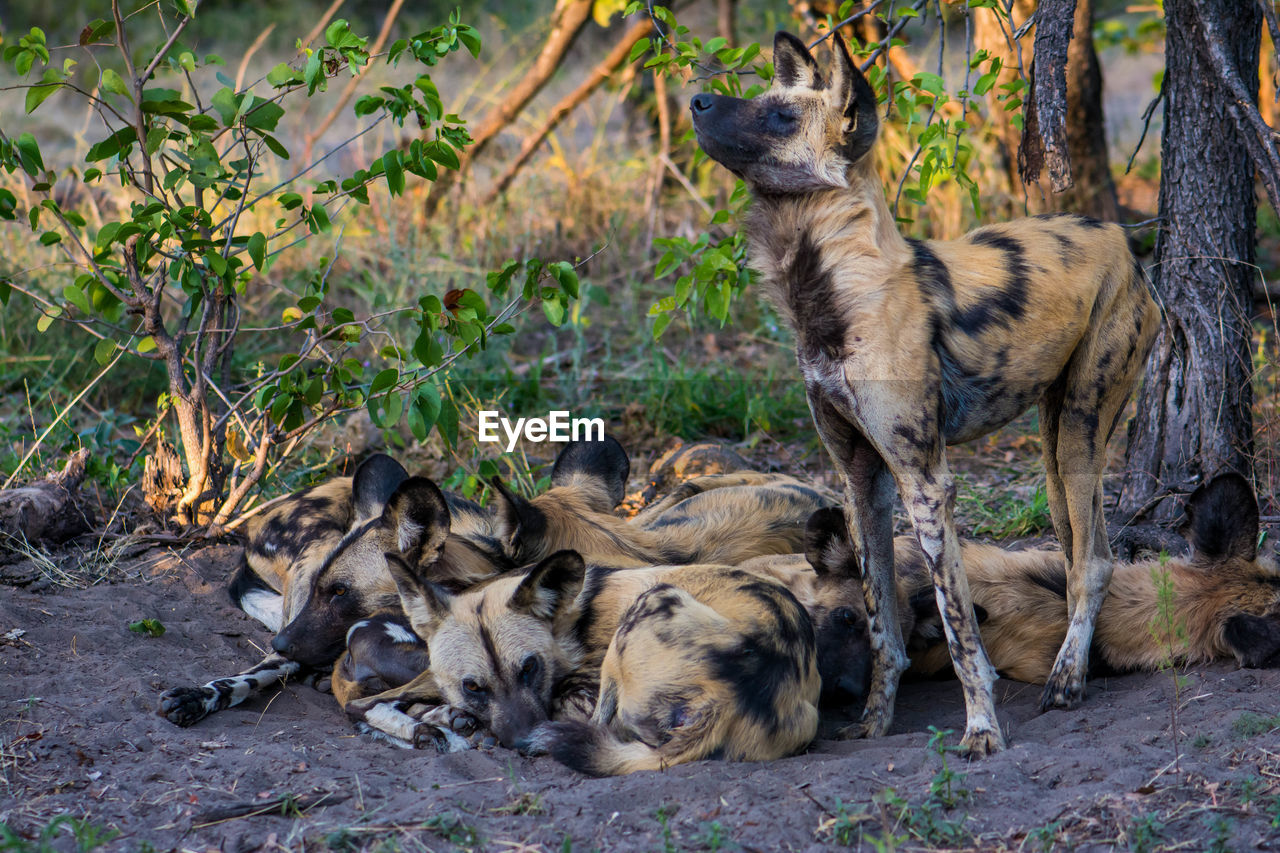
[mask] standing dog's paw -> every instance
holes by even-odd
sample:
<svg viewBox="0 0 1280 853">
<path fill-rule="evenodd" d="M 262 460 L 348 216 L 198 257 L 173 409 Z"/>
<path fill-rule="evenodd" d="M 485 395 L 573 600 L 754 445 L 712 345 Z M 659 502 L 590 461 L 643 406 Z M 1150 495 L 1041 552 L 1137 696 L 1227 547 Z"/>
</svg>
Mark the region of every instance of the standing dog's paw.
<svg viewBox="0 0 1280 853">
<path fill-rule="evenodd" d="M 1056 708 L 1069 710 L 1083 701 L 1085 694 L 1085 679 L 1070 672 L 1068 668 L 1055 664 L 1042 693 L 1039 708 L 1041 712 Z"/>
<path fill-rule="evenodd" d="M 982 758 L 1004 749 L 1006 745 L 1003 735 L 998 728 L 981 728 L 966 731 L 960 743 L 960 749 L 971 758 Z"/>
<path fill-rule="evenodd" d="M 217 692 L 207 687 L 181 687 L 171 689 L 162 694 L 160 698 L 157 713 L 179 727 L 190 727 L 210 714 L 210 708 L 217 698 Z"/>
</svg>

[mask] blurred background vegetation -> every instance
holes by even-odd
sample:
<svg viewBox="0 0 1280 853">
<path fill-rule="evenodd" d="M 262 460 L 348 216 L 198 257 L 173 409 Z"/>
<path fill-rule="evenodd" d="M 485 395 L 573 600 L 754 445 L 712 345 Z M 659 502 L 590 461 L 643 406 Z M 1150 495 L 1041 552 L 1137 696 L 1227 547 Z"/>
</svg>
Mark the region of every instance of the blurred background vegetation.
<svg viewBox="0 0 1280 853">
<path fill-rule="evenodd" d="M 695 263 L 662 263 L 675 238 L 685 247 L 731 239 L 736 223 L 714 213 L 740 208 L 733 177 L 697 153 L 687 121 L 687 99 L 706 84 L 697 65 L 658 79 L 645 65 L 652 52 L 624 61 L 547 135 L 501 193 L 494 190 L 525 144 L 604 57 L 631 23 L 616 4 L 601 1 L 549 81 L 443 194 L 412 178 L 399 197 L 371 185 L 369 206 L 349 209 L 280 260 L 242 297 L 242 311 L 259 326 L 276 324 L 320 270 L 328 275 L 331 303 L 364 318 L 464 287 L 483 291 L 486 274 L 514 258 L 579 262 L 580 295 L 556 327 L 535 307 L 512 320 L 515 330 L 453 364 L 446 389 L 459 410 L 459 441 L 452 447 L 436 432 L 417 440 L 404 423 L 380 429 L 361 413 L 332 420 L 274 459 L 249 504 L 346 469 L 372 447 L 385 447 L 408 465 L 467 492 L 480 490 L 476 475 L 495 468 L 530 489 L 555 447 L 529 445 L 508 458 L 475 441 L 476 410 L 497 407 L 514 417 L 543 415 L 552 408 L 603 418 L 639 460 L 677 438 L 713 437 L 733 443 L 757 462 L 831 480 L 811 426 L 788 332 L 752 288 L 732 290 L 725 323 L 705 300 L 693 300 L 655 337 L 656 306 Z M 1011 175 L 990 102 L 974 93 L 949 120 L 968 119 L 951 151 L 954 172 L 920 180 L 920 133 L 934 118 L 934 103 L 919 79 L 889 111 L 879 154 L 887 194 L 912 235 L 949 239 L 984 221 L 1044 209 L 1039 187 L 1024 188 Z M 1098 0 L 1093 29 L 1105 86 L 1106 138 L 1121 222 L 1153 218 L 1160 171 L 1158 110 L 1129 169 L 1125 167 L 1144 132 L 1143 110 L 1158 91 L 1164 57 L 1161 6 Z M 14 292 L 0 311 L 0 468 L 7 477 L 50 424 L 101 370 L 93 337 L 67 322 L 39 331 L 40 306 Z M 103 377 L 39 446 L 22 477 L 49 469 L 74 448 L 87 447 L 104 509 L 137 484 L 150 441 L 174 428 L 154 418 L 168 382 L 161 364 L 125 358 Z M 440 24 L 455 10 L 484 37 L 478 60 L 459 53 L 431 72 L 445 107 L 474 125 L 529 73 L 548 39 L 553 3 L 427 2 L 400 10 L 394 32 L 412 33 Z M 952 454 L 963 484 L 960 511 L 970 528 L 993 535 L 1046 529 L 1037 439 L 1030 415 L 1000 434 Z M 329 2 L 295 0 L 270 4 L 204 0 L 183 41 L 191 49 L 224 57 L 227 78 L 251 82 L 297 56 L 296 40 L 333 10 Z M 1275 491 L 1280 402 L 1277 391 L 1276 320 L 1264 293 L 1280 262 L 1280 222 L 1265 200 L 1260 211 L 1254 410 L 1258 477 Z M 31 115 L 22 108 L 26 91 L 8 63 L 0 75 L 0 123 L 9 137 L 28 131 L 41 141 L 46 162 L 77 163 L 101 131 L 81 100 L 59 91 Z M 814 38 L 817 3 L 741 0 L 730 4 L 697 1 L 675 8 L 688 38 L 767 44 L 780 27 Z M 973 23 L 965 6 L 927 5 L 928 13 L 903 24 L 898 59 L 917 71 L 936 72 L 949 94 L 964 89 Z M 52 45 L 72 45 L 88 20 L 111 15 L 104 0 L 9 0 L 0 3 L 4 46 L 38 26 Z M 38 291 L 59 294 L 68 274 L 20 222 L 0 225 L 0 277 Z M 308 180 L 342 175 L 413 138 L 413 129 L 384 123 L 328 160 Z M 295 156 L 338 99 L 337 86 L 293 107 L 278 136 Z M 287 339 L 268 334 L 246 337 L 234 354 L 237 375 L 258 375 L 290 350 Z M 357 32 L 374 33 L 383 25 L 390 3 L 346 0 L 337 12 Z M 315 143 L 316 156 L 351 136 L 358 122 L 349 105 Z M 157 45 L 166 37 L 152 17 L 138 14 L 134 45 Z M 119 201 L 105 180 L 85 203 L 108 217 Z M 385 358 L 371 339 L 358 352 L 374 374 Z M 1132 232 L 1139 252 L 1151 251 L 1150 228 Z M 100 71 L 85 61 L 77 71 L 91 89 Z M 389 336 L 413 336 L 394 316 L 385 321 Z M 20 193 L 20 174 L 0 175 L 0 185 Z M 879 10 L 896 22 L 906 4 Z M 1262 69 L 1274 68 L 1266 40 Z M 143 12 L 151 6 L 134 0 L 124 8 Z M 361 85 L 376 88 L 380 67 Z M 119 57 L 97 52 L 104 66 Z M 734 13 L 725 33 L 724 6 Z"/>
</svg>

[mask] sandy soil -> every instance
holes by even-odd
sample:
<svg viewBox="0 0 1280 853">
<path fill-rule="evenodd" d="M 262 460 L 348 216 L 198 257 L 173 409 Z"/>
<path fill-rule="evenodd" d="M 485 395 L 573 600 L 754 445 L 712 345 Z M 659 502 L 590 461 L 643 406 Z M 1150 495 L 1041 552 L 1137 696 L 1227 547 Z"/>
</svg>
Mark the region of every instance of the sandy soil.
<svg viewBox="0 0 1280 853">
<path fill-rule="evenodd" d="M 610 780 L 584 779 L 546 759 L 531 759 L 500 749 L 443 756 L 401 750 L 355 735 L 330 697 L 303 686 L 288 686 L 185 730 L 152 713 L 160 691 L 229 673 L 256 661 L 270 638 L 266 631 L 227 603 L 222 585 L 239 552 L 230 545 L 183 553 L 158 550 L 134 556 L 119 579 L 76 590 L 46 582 L 36 566 L 27 566 L 35 583 L 0 587 L 0 670 L 0 821 L 30 840 L 63 813 L 118 832 L 111 849 L 274 850 L 280 849 L 807 850 L 845 844 L 866 850 L 933 846 L 988 849 L 1098 848 L 1280 849 L 1280 681 L 1280 671 L 1246 671 L 1223 665 L 1097 681 L 1081 710 L 1036 714 L 1037 688 L 1001 681 L 996 692 L 1011 745 L 1003 754 L 972 764 L 931 750 L 929 727 L 962 730 L 963 706 L 956 682 L 907 685 L 900 698 L 893 735 L 877 741 L 818 740 L 806 755 L 767 764 L 702 763 Z M 158 618 L 167 630 L 160 638 L 131 633 L 130 621 Z M 55 828 L 57 849 L 77 849 L 68 825 Z M 1176 764 L 1170 717 L 1176 705 L 1179 760 Z"/>
</svg>

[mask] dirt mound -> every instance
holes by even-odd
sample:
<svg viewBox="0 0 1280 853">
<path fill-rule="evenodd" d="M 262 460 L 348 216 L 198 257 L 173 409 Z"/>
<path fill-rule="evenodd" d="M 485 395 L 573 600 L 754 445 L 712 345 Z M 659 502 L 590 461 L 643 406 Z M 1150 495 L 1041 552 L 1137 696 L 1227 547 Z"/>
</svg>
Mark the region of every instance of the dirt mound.
<svg viewBox="0 0 1280 853">
<path fill-rule="evenodd" d="M 134 558 L 128 580 L 80 588 L 0 588 L 0 822 L 32 839 L 63 813 L 88 822 L 53 827 L 59 849 L 93 841 L 93 832 L 115 830 L 112 849 L 157 849 L 373 849 L 411 834 L 429 849 L 816 849 L 845 844 L 872 850 L 892 836 L 895 846 L 1041 850 L 1068 843 L 1079 849 L 1112 844 L 1150 850 L 1177 843 L 1196 849 L 1280 849 L 1280 671 L 1239 670 L 1227 665 L 1094 681 L 1083 709 L 1037 714 L 1038 688 L 1001 681 L 995 691 L 1011 745 L 1006 752 L 974 764 L 930 748 L 929 726 L 960 731 L 965 716 L 958 683 L 906 684 L 891 737 L 873 741 L 818 741 L 806 755 L 767 764 L 701 763 L 609 780 L 584 779 L 546 759 L 529 759 L 501 749 L 443 756 L 405 751 L 355 735 L 330 697 L 294 684 L 182 730 L 153 714 L 158 695 L 165 688 L 231 673 L 260 659 L 270 635 L 228 603 L 222 586 L 240 554 L 224 545 L 195 552 L 153 551 Z M 144 619 L 157 619 L 166 629 L 158 638 L 128 627 Z M 1171 713 L 1176 710 L 1180 762 L 1174 763 Z"/>
</svg>

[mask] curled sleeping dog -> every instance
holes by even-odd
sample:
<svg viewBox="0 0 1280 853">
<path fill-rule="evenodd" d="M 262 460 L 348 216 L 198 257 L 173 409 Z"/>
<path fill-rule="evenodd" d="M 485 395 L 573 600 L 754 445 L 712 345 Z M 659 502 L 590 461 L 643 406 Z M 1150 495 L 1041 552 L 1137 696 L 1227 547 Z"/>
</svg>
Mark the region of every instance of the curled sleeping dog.
<svg viewBox="0 0 1280 853">
<path fill-rule="evenodd" d="M 1177 665 L 1233 658 L 1243 667 L 1280 667 L 1280 575 L 1275 562 L 1258 554 L 1259 511 L 1250 483 L 1236 473 L 1222 475 L 1200 487 L 1186 500 L 1188 555 L 1180 558 L 1116 564 L 1112 581 L 1099 613 L 1090 659 L 1093 675 L 1156 669 L 1168 663 L 1171 651 Z M 998 672 L 1009 678 L 1043 685 L 1050 676 L 1057 650 L 1067 632 L 1065 560 L 1060 552 L 1037 550 L 1007 553 L 991 546 L 970 544 L 965 548 L 965 559 L 984 644 Z M 926 605 L 933 593 L 919 555 L 910 548 L 899 547 L 900 594 L 917 604 L 915 630 L 909 633 L 913 674 L 932 676 L 950 674 L 950 665 L 936 609 Z M 1173 587 L 1171 625 L 1185 630 L 1185 641 L 1169 637 L 1167 627 L 1161 627 L 1158 576 L 1166 571 Z"/>
<path fill-rule="evenodd" d="M 820 669 L 822 697 L 840 705 L 864 696 L 869 678 L 869 648 L 856 565 L 843 537 L 843 517 L 837 508 L 814 513 L 806 528 L 806 555 L 762 556 L 739 567 L 717 566 L 625 568 L 585 564 L 575 552 L 557 552 L 528 571 L 502 575 L 455 595 L 413 569 L 440 533 L 441 502 L 423 502 L 404 523 L 403 556 L 387 555 L 411 627 L 425 641 L 433 669 L 401 688 L 348 703 L 350 716 L 416 746 L 440 745 L 436 731 L 393 709 L 409 704 L 446 704 L 488 728 L 505 746 L 520 746 L 534 726 L 549 719 L 586 718 L 606 691 L 599 687 L 601 666 L 629 609 L 649 590 L 663 585 L 683 588 L 677 609 L 687 629 L 686 669 L 678 673 L 687 692 L 700 683 L 706 695 L 742 695 L 750 683 L 759 694 L 770 682 L 789 686 L 771 695 L 769 719 L 788 721 L 767 744 L 757 739 L 750 748 L 728 748 L 726 755 L 761 757 L 768 750 L 794 751 L 802 729 L 805 744 L 812 736 L 797 709 L 817 699 L 807 679 L 750 678 L 730 684 L 707 675 L 715 657 L 701 629 L 727 619 L 722 631 L 745 648 L 768 648 L 744 620 L 754 599 L 756 621 L 782 631 L 783 642 L 766 655 L 770 660 L 808 661 L 807 644 L 816 633 L 813 660 Z M 735 743 L 750 727 L 730 715 L 678 752 L 656 754 L 652 760 L 667 765 L 720 750 L 715 744 L 733 730 Z M 630 620 L 643 646 L 658 643 L 668 628 Z M 803 629 L 782 629 L 797 624 L 790 601 L 805 614 Z M 763 603 L 778 588 L 787 592 L 776 603 Z M 614 650 L 619 661 L 629 658 L 626 648 Z M 703 608 L 718 610 L 728 608 L 717 618 Z M 597 768 L 615 766 L 602 759 Z"/>
</svg>

